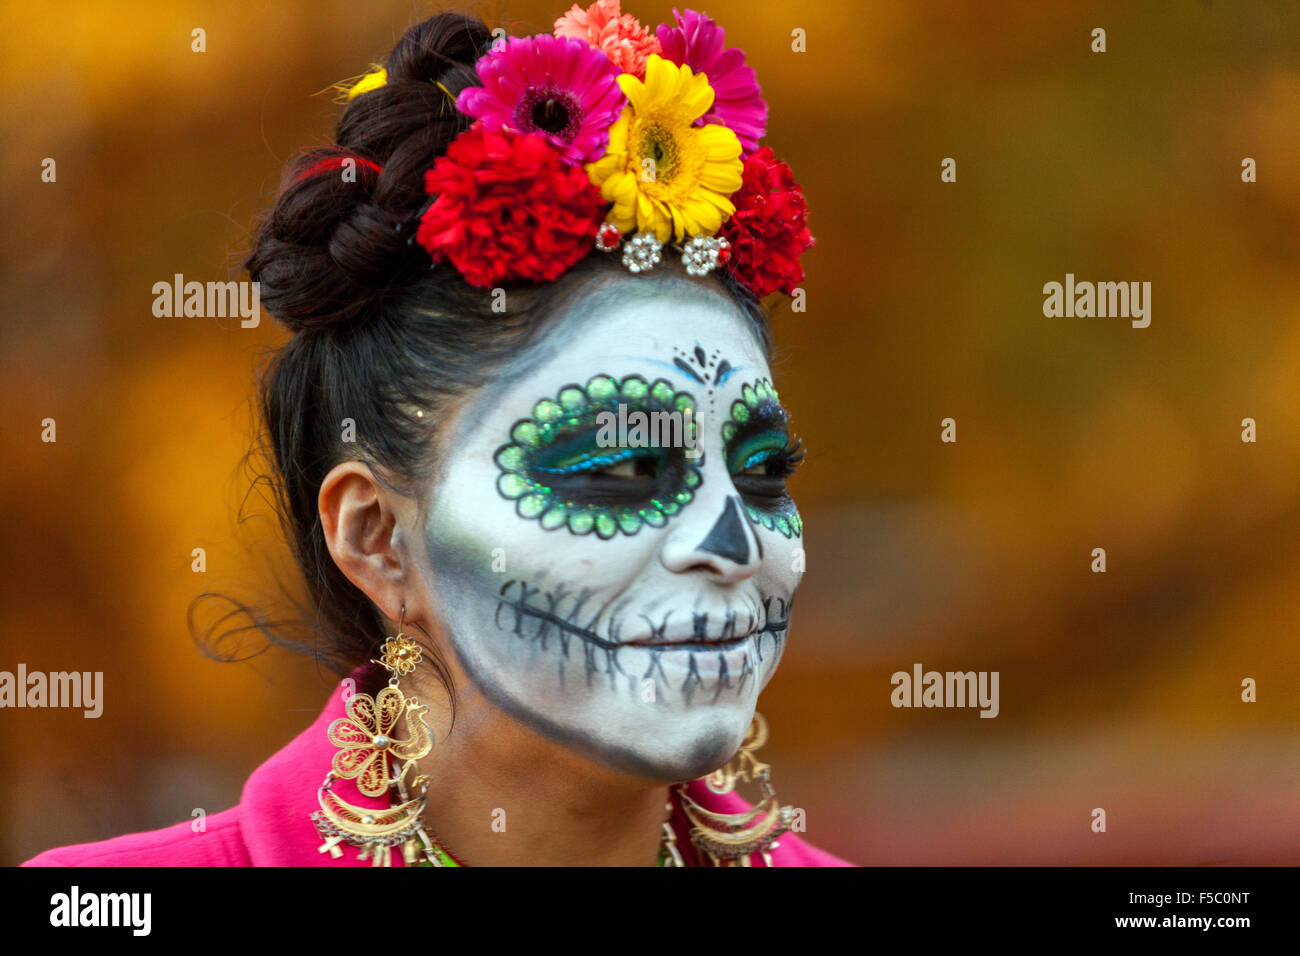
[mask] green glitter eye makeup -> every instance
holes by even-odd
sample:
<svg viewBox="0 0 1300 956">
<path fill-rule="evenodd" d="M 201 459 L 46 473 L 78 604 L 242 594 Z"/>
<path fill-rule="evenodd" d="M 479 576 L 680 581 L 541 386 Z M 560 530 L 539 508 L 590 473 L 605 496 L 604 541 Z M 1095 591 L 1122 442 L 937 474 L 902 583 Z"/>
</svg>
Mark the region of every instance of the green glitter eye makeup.
<svg viewBox="0 0 1300 956">
<path fill-rule="evenodd" d="M 794 472 L 803 458 L 801 442 L 790 437 L 786 413 L 774 388 L 767 379 L 743 385 L 740 398 L 732 403 L 729 419 L 722 426 L 727 468 L 753 522 L 788 538 L 801 536 L 802 520 L 785 486 L 785 479 Z"/>
<path fill-rule="evenodd" d="M 498 493 L 515 503 L 518 516 L 539 522 L 546 531 L 566 527 L 573 534 L 594 533 L 602 539 L 637 533 L 643 526 L 661 527 L 691 499 L 702 481 L 703 456 L 687 459 L 684 438 L 695 435 L 695 401 L 690 394 L 677 391 L 663 379 L 651 383 L 636 374 L 620 379 L 598 374 L 584 385 L 565 385 L 554 399 L 544 398 L 535 404 L 531 416 L 513 424 L 509 441 L 496 451 Z"/>
</svg>

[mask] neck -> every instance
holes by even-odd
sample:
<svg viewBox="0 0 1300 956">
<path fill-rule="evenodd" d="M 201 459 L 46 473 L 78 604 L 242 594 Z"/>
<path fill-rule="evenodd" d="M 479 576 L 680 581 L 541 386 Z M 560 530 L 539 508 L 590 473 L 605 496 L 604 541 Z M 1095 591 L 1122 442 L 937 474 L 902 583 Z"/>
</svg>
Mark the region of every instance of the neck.
<svg viewBox="0 0 1300 956">
<path fill-rule="evenodd" d="M 656 865 L 669 788 L 610 770 L 542 736 L 508 717 L 465 683 L 459 683 L 455 727 L 451 726 L 450 707 L 440 687 L 421 687 L 420 699 L 431 707 L 427 719 L 435 735 L 434 747 L 418 768 L 431 779 L 424 820 L 432 835 L 460 860 L 472 866 L 528 865 L 547 866 L 651 866 Z"/>
</svg>

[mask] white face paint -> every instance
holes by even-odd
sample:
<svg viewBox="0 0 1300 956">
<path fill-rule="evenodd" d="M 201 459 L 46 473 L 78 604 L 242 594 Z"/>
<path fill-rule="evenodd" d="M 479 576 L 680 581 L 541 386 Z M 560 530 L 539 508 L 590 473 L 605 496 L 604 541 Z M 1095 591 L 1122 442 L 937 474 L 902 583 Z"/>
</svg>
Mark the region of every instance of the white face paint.
<svg viewBox="0 0 1300 956">
<path fill-rule="evenodd" d="M 792 599 L 801 574 L 801 523 L 780 477 L 791 459 L 784 414 L 769 387 L 771 373 L 746 320 L 728 299 L 696 281 L 622 276 L 575 300 L 519 361 L 473 399 L 446 434 L 441 473 L 428 493 L 427 543 L 431 566 L 423 571 L 442 613 L 442 624 L 466 673 L 489 699 L 519 721 L 613 768 L 665 783 L 696 778 L 724 764 L 737 750 L 784 647 Z M 628 447 L 652 436 L 635 432 L 635 413 L 685 409 L 695 416 L 700 459 L 679 448 Z M 601 446 L 596 414 L 625 404 L 629 428 L 620 447 Z"/>
</svg>

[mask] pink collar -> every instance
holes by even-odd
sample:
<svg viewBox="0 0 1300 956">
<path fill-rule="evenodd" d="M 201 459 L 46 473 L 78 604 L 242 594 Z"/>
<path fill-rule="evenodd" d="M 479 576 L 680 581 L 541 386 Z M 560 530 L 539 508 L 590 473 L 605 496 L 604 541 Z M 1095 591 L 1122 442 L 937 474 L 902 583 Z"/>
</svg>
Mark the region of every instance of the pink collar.
<svg viewBox="0 0 1300 956">
<path fill-rule="evenodd" d="M 374 693 L 383 684 L 384 672 L 370 663 L 356 669 L 335 688 L 319 716 L 309 727 L 255 770 L 245 783 L 240 807 L 240 828 L 253 866 L 369 866 L 370 862 L 358 860 L 356 848 L 347 848 L 340 859 L 317 851 L 322 842 L 309 815 L 318 808 L 317 791 L 329 771 L 336 748 L 328 739 L 327 729 L 334 720 L 345 715 L 345 693 Z M 785 834 L 773 851 L 774 865 L 825 865 L 834 858 L 808 846 L 793 834 Z M 690 796 L 705 809 L 723 813 L 740 813 L 750 805 L 734 793 L 718 797 L 697 781 L 687 785 Z M 352 781 L 335 781 L 334 789 L 342 799 L 359 806 L 381 808 L 388 806 L 387 797 L 371 798 L 360 793 Z M 686 823 L 679 809 L 672 819 L 678 846 L 689 863 L 695 861 Z"/>
</svg>

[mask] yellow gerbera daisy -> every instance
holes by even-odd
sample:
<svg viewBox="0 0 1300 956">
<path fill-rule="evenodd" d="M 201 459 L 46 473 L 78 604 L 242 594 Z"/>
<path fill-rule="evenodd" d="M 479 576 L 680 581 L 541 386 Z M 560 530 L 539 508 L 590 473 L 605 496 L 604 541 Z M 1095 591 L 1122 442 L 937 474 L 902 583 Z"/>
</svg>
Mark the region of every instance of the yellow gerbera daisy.
<svg viewBox="0 0 1300 956">
<path fill-rule="evenodd" d="M 655 54 L 648 58 L 644 82 L 625 72 L 616 79 L 630 103 L 610 129 L 608 152 L 598 161 L 585 165 L 590 179 L 613 206 L 605 219 L 623 231 L 653 232 L 661 242 L 682 240 L 689 235 L 712 236 L 735 210 L 728 197 L 742 186 L 741 142 L 733 131 L 719 124 L 692 126 L 713 104 L 714 94 L 705 74 L 694 74 L 689 66 L 675 64 Z"/>
</svg>

